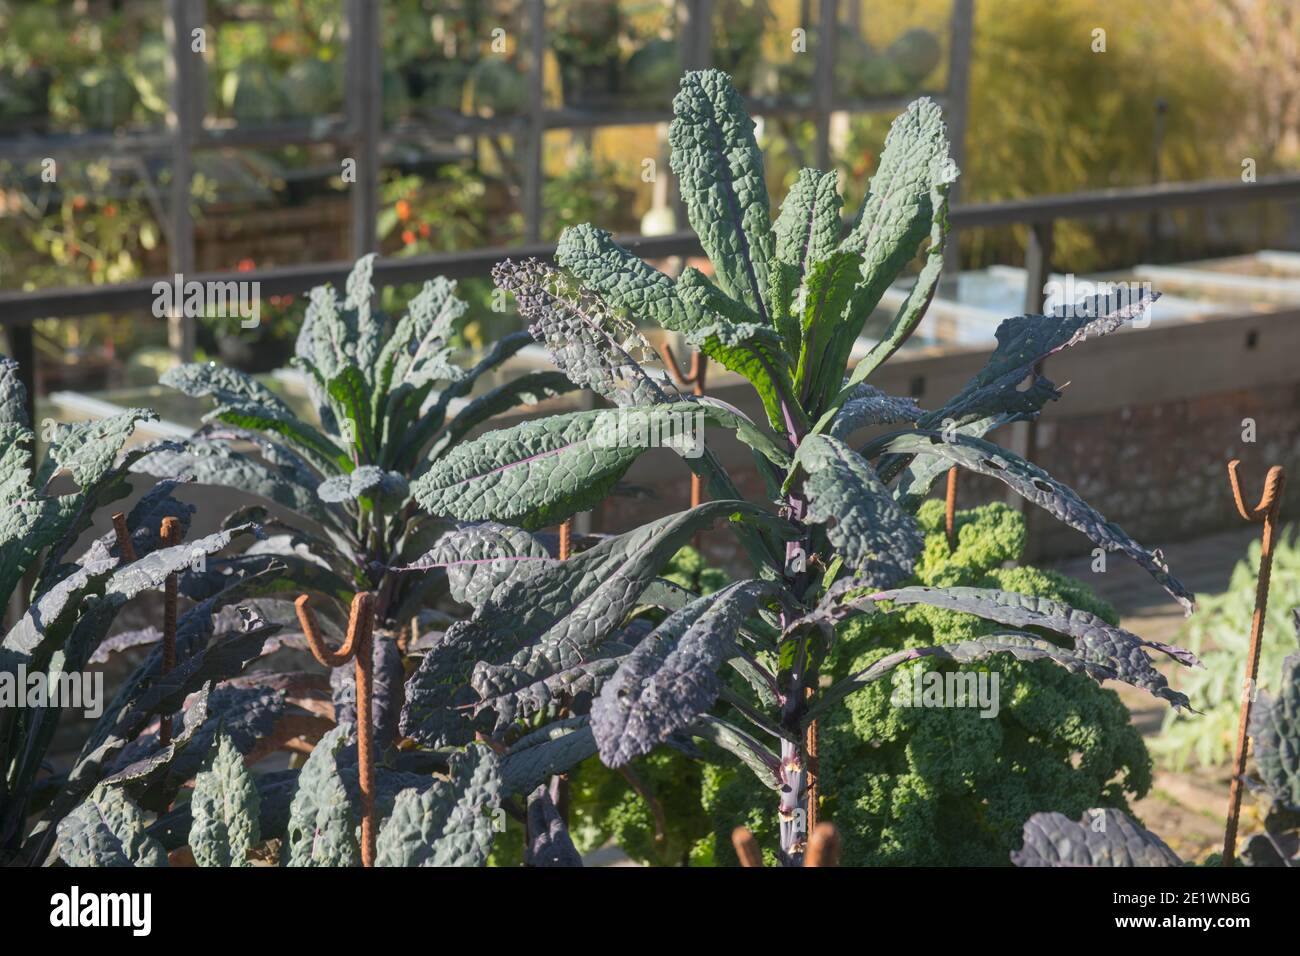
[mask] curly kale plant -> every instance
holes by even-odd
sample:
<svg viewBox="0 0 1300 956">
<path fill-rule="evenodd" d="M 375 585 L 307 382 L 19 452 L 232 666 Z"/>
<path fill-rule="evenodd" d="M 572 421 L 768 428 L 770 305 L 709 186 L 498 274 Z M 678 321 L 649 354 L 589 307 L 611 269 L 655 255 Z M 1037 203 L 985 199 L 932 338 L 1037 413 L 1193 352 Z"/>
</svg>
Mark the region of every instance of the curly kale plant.
<svg viewBox="0 0 1300 956">
<path fill-rule="evenodd" d="M 844 699 L 917 659 L 1053 661 L 1092 678 L 1122 680 L 1183 706 L 1146 654 L 1148 647 L 1190 664 L 1186 652 L 1145 640 L 1059 601 L 994 588 L 901 586 L 917 567 L 924 541 L 913 514 L 937 477 L 954 464 L 996 478 L 1104 548 L 1129 555 L 1190 610 L 1191 596 L 1152 553 L 1042 470 L 983 437 L 997 425 L 1033 417 L 1059 391 L 1034 368 L 1042 359 L 1140 316 L 1155 298 L 1095 297 L 1047 315 L 1023 315 L 1003 322 L 988 362 L 955 397 L 931 412 L 879 391 L 866 381 L 915 330 L 935 289 L 943 257 L 948 189 L 956 176 L 938 106 L 918 100 L 894 124 L 868 197 L 843 236 L 834 173 L 802 172 L 773 224 L 753 125 L 724 73 L 687 73 L 673 105 L 672 162 L 694 228 L 713 266 L 714 278 L 691 268 L 672 281 L 588 225 L 562 235 L 556 268 L 535 261 L 501 263 L 495 274 L 568 377 L 619 407 L 546 417 L 462 443 L 434 462 L 411 486 L 416 498 L 430 513 L 503 524 L 465 528 L 425 562 L 454 569 L 474 591 L 474 615 L 453 625 L 429 649 L 407 685 L 403 732 L 430 747 L 465 742 L 477 732 L 495 737 L 526 783 L 598 752 L 607 766 L 620 767 L 664 744 L 693 751 L 696 738 L 730 751 L 771 790 L 782 863 L 800 863 L 804 847 L 809 737 Z M 752 447 L 772 498 L 747 502 L 710 452 L 683 457 L 705 479 L 712 501 L 601 542 L 565 561 L 552 560 L 526 531 L 562 520 L 599 502 L 649 443 L 639 437 L 685 420 L 725 427 Z M 979 615 L 999 627 L 956 642 L 898 649 L 838 680 L 822 681 L 836 625 L 858 615 L 885 617 L 917 604 Z M 774 435 L 732 407 L 684 396 L 641 364 L 650 353 L 634 323 L 655 321 L 752 383 Z M 754 563 L 753 576 L 701 597 L 659 579 L 658 570 L 694 533 L 725 517 Z M 920 274 L 885 335 L 851 371 L 848 362 L 864 321 L 929 236 Z M 649 633 L 631 617 L 647 604 L 669 612 Z M 893 429 L 857 448 L 849 440 L 868 423 Z M 724 668 L 745 678 L 743 693 L 723 679 Z"/>
<path fill-rule="evenodd" d="M 847 699 L 845 708 L 822 722 L 818 757 L 820 810 L 839 827 L 844 865 L 999 865 L 1019 843 L 1023 820 L 1037 810 L 1059 811 L 1075 817 L 1095 805 L 1127 809 L 1126 795 L 1143 796 L 1151 784 L 1150 759 L 1118 696 L 1089 679 L 1042 661 L 1002 661 L 999 670 L 1009 689 L 993 719 L 974 709 L 893 707 L 893 692 L 914 679 L 914 671 L 988 670 L 987 662 L 959 665 L 928 659 L 897 669 L 894 687 L 882 681 Z M 701 765 L 672 749 L 661 749 L 628 764 L 628 777 L 588 759 L 571 774 L 575 840 L 588 847 L 611 840 L 635 858 L 650 863 L 734 864 L 731 834 L 736 826 L 747 825 L 762 842 L 776 843 L 777 823 L 766 811 L 765 787 L 746 770 L 714 759 Z M 927 541 L 909 585 L 999 588 L 1062 602 L 1116 624 L 1116 614 L 1081 585 L 1051 571 L 1003 565 L 1020 557 L 1026 535 L 1023 517 L 1000 502 L 957 514 L 958 546 L 950 550 L 944 530 L 943 503 L 930 499 L 916 514 Z M 823 671 L 831 678 L 843 677 L 898 649 L 970 640 L 994 626 L 968 614 L 916 604 L 893 615 L 856 617 L 841 625 Z M 689 553 L 668 568 L 694 567 Z M 699 577 L 691 574 L 676 582 L 691 587 Z"/>
<path fill-rule="evenodd" d="M 272 535 L 235 559 L 211 564 L 208 580 L 191 579 L 191 596 L 199 597 L 233 571 L 275 569 L 275 597 L 293 598 L 303 592 L 331 599 L 322 608 L 337 625 L 356 591 L 375 591 L 375 717 L 379 741 L 392 742 L 403 674 L 396 636 L 434 598 L 444 576 L 398 571 L 427 549 L 443 529 L 414 505 L 409 484 L 450 453 L 473 428 L 514 405 L 538 401 L 573 388 L 562 374 L 546 371 L 525 374 L 455 407 L 481 377 L 493 371 L 532 340 L 523 332 L 505 337 L 468 370 L 454 364 L 448 342 L 465 307 L 448 279 L 432 279 L 408 302 L 405 316 L 395 320 L 373 308 L 373 255 L 359 260 L 348 279 L 342 303 L 330 285 L 313 289 L 292 362 L 306 376 L 316 411 L 315 421 L 304 420 L 278 395 L 244 373 L 210 363 L 185 365 L 165 373 L 161 382 L 194 397 L 211 397 L 216 403 L 204 427 L 179 450 L 152 454 L 134 466 L 153 475 L 191 474 L 199 484 L 220 485 L 272 502 L 293 513 L 289 523 L 269 519 L 261 508 L 240 512 L 256 514 Z M 352 720 L 355 696 L 351 668 L 334 672 L 337 719 Z"/>
</svg>

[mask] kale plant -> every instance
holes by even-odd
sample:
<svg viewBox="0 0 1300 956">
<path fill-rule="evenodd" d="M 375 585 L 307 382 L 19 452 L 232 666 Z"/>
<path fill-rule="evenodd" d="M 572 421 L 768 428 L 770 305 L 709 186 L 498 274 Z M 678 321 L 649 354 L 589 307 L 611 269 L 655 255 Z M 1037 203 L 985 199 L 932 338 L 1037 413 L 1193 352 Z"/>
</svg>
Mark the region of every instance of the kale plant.
<svg viewBox="0 0 1300 956">
<path fill-rule="evenodd" d="M 1282 661 L 1277 694 L 1262 693 L 1251 713 L 1249 730 L 1258 777 L 1246 779 L 1251 789 L 1267 798 L 1268 806 L 1262 832 L 1249 837 L 1240 859 L 1247 866 L 1294 867 L 1300 864 L 1300 652 L 1293 652 Z M 1184 862 L 1158 837 L 1127 815 L 1114 809 L 1090 809 L 1077 823 L 1058 813 L 1036 813 L 1025 822 L 1022 847 L 1011 855 L 1017 866 L 1180 866 Z M 1296 636 L 1300 640 L 1300 607 L 1288 611 Z M 1205 859 L 1204 865 L 1218 865 L 1222 857 L 1216 853 Z"/>
<path fill-rule="evenodd" d="M 232 572 L 276 571 L 275 597 L 295 598 L 300 592 L 327 598 L 321 609 L 337 625 L 356 592 L 375 592 L 375 721 L 380 744 L 393 742 L 403 674 L 397 636 L 433 599 L 443 576 L 397 571 L 429 548 L 443 528 L 414 505 L 409 484 L 456 449 L 459 441 L 488 418 L 518 404 L 535 402 L 573 388 L 564 376 L 552 370 L 525 374 L 455 407 L 484 375 L 493 372 L 531 340 L 524 331 L 505 337 L 468 370 L 455 365 L 449 341 L 467 306 L 455 295 L 455 284 L 440 277 L 426 282 L 396 321 L 374 308 L 373 255 L 359 260 L 348 279 L 342 303 L 331 286 L 313 288 L 292 364 L 306 375 L 316 420 L 304 420 L 277 394 L 242 372 L 212 364 L 188 364 L 165 373 L 162 382 L 193 397 L 211 397 L 217 404 L 205 417 L 206 424 L 179 450 L 154 453 L 136 464 L 135 469 L 164 477 L 187 472 L 200 484 L 220 485 L 256 496 L 293 512 L 289 522 L 269 518 L 264 508 L 248 509 L 272 534 L 236 558 L 211 564 L 207 580 L 191 579 L 191 596 L 202 597 Z M 354 719 L 355 690 L 351 667 L 334 671 L 336 715 L 340 721 Z"/>
<path fill-rule="evenodd" d="M 1263 822 L 1264 832 L 1250 837 L 1243 852 L 1244 860 L 1252 866 L 1300 866 L 1300 652 L 1292 645 L 1292 652 L 1281 663 L 1276 694 L 1262 693 L 1252 711 L 1249 729 L 1253 744 L 1259 789 L 1269 798 L 1269 809 Z M 1292 608 L 1290 613 L 1295 636 L 1300 640 L 1300 608 Z"/>
<path fill-rule="evenodd" d="M 914 332 L 934 292 L 943 260 L 948 189 L 957 176 L 938 106 L 920 99 L 895 121 L 867 198 L 844 236 L 835 174 L 803 170 L 772 223 L 754 127 L 725 73 L 688 72 L 674 101 L 670 157 L 688 212 L 716 276 L 689 268 L 674 282 L 589 225 L 567 230 L 559 242 L 558 268 L 535 261 L 501 263 L 494 273 L 564 373 L 617 407 L 549 416 L 460 443 L 412 482 L 413 496 L 429 513 L 489 524 L 459 528 L 420 562 L 446 568 L 475 611 L 433 642 L 407 685 L 402 732 L 426 746 L 456 746 L 484 733 L 505 750 L 503 765 L 518 787 L 536 783 L 597 751 L 608 766 L 620 767 L 663 744 L 694 752 L 698 738 L 732 753 L 768 787 L 780 823 L 779 858 L 798 865 L 807 832 L 808 740 L 842 700 L 921 657 L 964 663 L 1004 654 L 1021 661 L 1050 660 L 1093 679 L 1119 679 L 1183 707 L 1145 652 L 1156 649 L 1185 664 L 1194 659 L 1176 648 L 1148 641 L 1058 601 L 993 588 L 900 586 L 915 570 L 924 539 L 913 514 L 937 477 L 954 464 L 997 479 L 1107 550 L 1131 556 L 1190 611 L 1193 599 L 1162 562 L 1045 471 L 984 437 L 999 425 L 1032 418 L 1060 392 L 1035 368 L 1044 358 L 1141 316 L 1155 298 L 1095 297 L 1045 315 L 1024 315 L 1002 322 L 991 358 L 957 395 L 932 412 L 873 388 L 867 380 Z M 637 437 L 684 419 L 727 428 L 752 447 L 771 497 L 747 502 L 710 452 L 683 457 L 706 481 L 712 501 L 599 542 L 565 561 L 553 560 L 530 532 L 596 505 L 646 448 Z M 821 681 L 837 624 L 857 615 L 891 615 L 915 604 L 971 613 L 1000 625 L 971 639 L 894 651 L 826 686 Z M 641 363 L 652 355 L 635 324 L 654 321 L 752 383 L 767 420 L 757 424 L 732 407 L 683 395 Z M 658 578 L 659 569 L 695 532 L 724 517 L 754 564 L 753 576 L 700 596 Z M 930 236 L 920 273 L 884 336 L 850 372 L 851 348 L 883 294 Z M 855 449 L 851 436 L 868 423 L 895 427 Z M 652 630 L 633 618 L 647 604 L 668 613 Z M 743 693 L 722 678 L 724 667 L 744 677 Z"/>
<path fill-rule="evenodd" d="M 1193 763 L 1213 768 L 1231 761 L 1238 728 L 1241 682 L 1246 666 L 1250 631 L 1242 623 L 1250 621 L 1254 611 L 1261 550 L 1260 539 L 1252 540 L 1244 558 L 1234 566 L 1227 589 L 1218 594 L 1197 595 L 1198 615 L 1186 622 L 1185 642 L 1189 650 L 1197 654 L 1205 667 L 1180 673 L 1177 685 L 1193 702 L 1200 713 L 1190 719 L 1172 712 L 1167 714 L 1160 734 L 1151 748 L 1158 759 L 1179 770 Z M 1300 606 L 1300 526 L 1280 528 L 1274 552 L 1270 584 L 1271 599 L 1263 625 L 1259 679 L 1259 688 L 1271 691 L 1289 650 L 1291 625 L 1289 608 Z"/>
<path fill-rule="evenodd" d="M 894 692 L 914 680 L 914 671 L 987 671 L 987 661 L 958 666 L 932 658 L 897 668 L 892 683 L 881 680 L 847 699 L 844 707 L 821 721 L 818 759 L 820 812 L 836 822 L 842 843 L 841 865 L 1000 865 L 1020 843 L 1023 821 L 1036 810 L 1060 811 L 1074 817 L 1094 806 L 1128 809 L 1127 796 L 1143 797 L 1151 786 L 1151 765 L 1142 740 L 1117 694 L 1047 661 L 999 661 L 999 673 L 1008 690 L 993 718 L 971 708 L 898 708 L 891 703 Z M 573 830 L 581 846 L 595 847 L 611 839 L 634 858 L 648 863 L 735 864 L 731 832 L 746 825 L 762 843 L 776 844 L 778 823 L 766 810 L 766 790 L 752 773 L 727 761 L 694 762 L 678 751 L 663 747 L 613 772 L 592 757 L 571 773 Z M 956 514 L 957 544 L 950 548 L 944 529 L 944 503 L 931 499 L 915 515 L 926 541 L 908 586 L 996 588 L 1058 601 L 1116 624 L 1116 613 L 1081 584 L 1050 571 L 1008 564 L 1020 558 L 1026 535 L 1024 517 L 1000 502 Z M 891 615 L 861 615 L 840 624 L 822 672 L 838 680 L 897 650 L 973 639 L 997 626 L 965 613 L 916 604 Z M 702 594 L 727 584 L 699 588 L 698 555 L 680 554 L 663 576 Z"/>
<path fill-rule="evenodd" d="M 188 846 L 196 864 L 202 867 L 247 867 L 264 837 L 274 833 L 281 838 L 280 861 L 285 866 L 354 866 L 359 864 L 356 747 L 348 742 L 353 728 L 343 723 L 320 739 L 290 788 L 282 786 L 265 806 L 255 776 L 246 768 L 243 754 L 229 735 L 220 732 L 196 780 L 189 806 Z M 379 773 L 377 800 L 384 822 L 378 834 L 378 866 L 483 866 L 492 843 L 500 780 L 496 755 L 483 746 L 450 756 L 447 779 L 386 768 Z M 166 866 L 169 858 L 164 830 L 149 826 L 147 816 L 122 787 L 102 783 L 59 824 L 57 848 L 61 858 L 71 866 Z M 284 798 L 293 789 L 286 809 Z"/>
<path fill-rule="evenodd" d="M 138 422 L 156 420 L 154 413 L 138 408 L 96 421 L 52 425 L 44 458 L 33 468 L 34 434 L 26 418 L 25 393 L 14 362 L 0 359 L 0 466 L 0 593 L 11 594 L 23 587 L 29 606 L 0 644 L 0 859 L 40 863 L 49 856 L 56 822 L 102 780 L 119 770 L 126 754 L 149 758 L 148 782 L 172 793 L 185 780 L 162 784 L 182 767 L 183 739 L 161 747 L 155 735 L 144 734 L 149 724 L 180 711 L 187 696 L 237 674 L 254 658 L 273 629 L 251 620 L 218 637 L 219 647 L 210 648 L 216 610 L 241 597 L 243 578 L 183 614 L 176 627 L 177 667 L 163 674 L 161 648 L 156 647 L 105 706 L 69 771 L 54 776 L 41 773 L 63 713 L 91 663 L 116 645 L 157 643 L 160 633 L 108 635 L 119 613 L 134 598 L 161 589 L 169 576 L 194 569 L 237 539 L 258 530 L 246 522 L 182 544 L 166 545 L 159 532 L 163 519 L 172 518 L 187 532 L 194 508 L 172 497 L 178 480 L 159 481 L 124 518 L 125 540 L 110 533 L 96 539 L 75 559 L 70 554 L 101 506 L 130 494 L 129 467 L 145 455 L 174 453 L 171 443 L 126 446 Z M 44 698 L 24 705 L 12 697 L 42 686 Z"/>
</svg>

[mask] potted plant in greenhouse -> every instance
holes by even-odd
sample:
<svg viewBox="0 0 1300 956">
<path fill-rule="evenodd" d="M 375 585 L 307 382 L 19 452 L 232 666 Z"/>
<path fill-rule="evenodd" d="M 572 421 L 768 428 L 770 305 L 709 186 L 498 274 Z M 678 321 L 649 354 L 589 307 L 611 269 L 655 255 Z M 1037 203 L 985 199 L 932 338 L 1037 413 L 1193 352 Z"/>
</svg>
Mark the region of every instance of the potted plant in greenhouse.
<svg viewBox="0 0 1300 956">
<path fill-rule="evenodd" d="M 955 464 L 998 481 L 1091 539 L 1097 547 L 1129 556 L 1190 611 L 1193 599 L 1162 561 L 1043 470 L 984 437 L 997 426 L 1034 417 L 1061 392 L 1035 368 L 1048 355 L 1118 329 L 1150 308 L 1156 296 L 1100 296 L 1044 314 L 1007 319 L 985 366 L 949 401 L 929 412 L 873 388 L 867 380 L 905 342 L 925 313 L 943 265 L 949 188 L 956 176 L 938 106 L 919 100 L 895 121 L 868 196 L 843 239 L 835 174 L 804 170 L 772 222 L 753 125 L 724 73 L 687 73 L 673 105 L 672 162 L 692 224 L 715 270 L 715 280 L 692 268 L 674 282 L 588 225 L 562 235 L 555 267 L 534 261 L 502 263 L 495 274 L 567 376 L 617 407 L 549 416 L 463 442 L 413 481 L 413 497 L 432 514 L 491 524 L 457 530 L 419 564 L 456 569 L 475 612 L 452 626 L 428 649 L 407 685 L 401 730 L 426 747 L 457 746 L 484 734 L 518 767 L 526 752 L 529 784 L 594 754 L 616 769 L 661 746 L 726 750 L 768 788 L 780 838 L 769 850 L 782 864 L 800 863 L 819 807 L 808 776 L 820 726 L 847 697 L 902 668 L 907 677 L 992 670 L 1000 660 L 1049 661 L 1097 680 L 1116 679 L 1183 707 L 1146 652 L 1191 665 L 1190 653 L 1133 634 L 1057 600 L 993 588 L 906 585 L 925 542 L 913 515 L 937 478 Z M 645 449 L 651 428 L 670 436 L 689 467 L 704 478 L 713 500 L 602 541 L 564 561 L 555 561 L 528 531 L 558 522 L 600 501 Z M 844 620 L 891 615 L 916 605 L 970 614 L 998 625 L 951 642 L 889 651 L 833 682 L 823 682 L 833 633 Z M 751 382 L 765 414 L 761 424 L 720 403 L 684 395 L 642 365 L 653 355 L 631 318 L 656 322 Z M 752 575 L 705 596 L 662 581 L 658 570 L 695 532 L 724 519 L 753 563 Z M 866 317 L 929 236 L 921 271 L 882 340 L 849 372 L 850 352 Z M 768 494 L 747 501 L 701 439 L 704 422 L 727 429 L 752 448 Z M 856 450 L 848 440 L 866 424 L 894 426 Z M 645 605 L 667 613 L 652 629 L 631 618 Z"/>
<path fill-rule="evenodd" d="M 572 108 L 587 109 L 608 105 L 619 89 L 620 67 L 619 37 L 622 29 L 622 22 L 617 4 L 596 0 L 565 0 L 555 11 L 550 33 L 551 47 L 558 61 L 564 104 Z"/>
<path fill-rule="evenodd" d="M 714 4 L 712 52 L 712 65 L 732 76 L 733 85 L 743 94 L 753 93 L 758 67 L 764 57 L 763 42 L 774 16 L 770 0 L 721 0 Z"/>
</svg>

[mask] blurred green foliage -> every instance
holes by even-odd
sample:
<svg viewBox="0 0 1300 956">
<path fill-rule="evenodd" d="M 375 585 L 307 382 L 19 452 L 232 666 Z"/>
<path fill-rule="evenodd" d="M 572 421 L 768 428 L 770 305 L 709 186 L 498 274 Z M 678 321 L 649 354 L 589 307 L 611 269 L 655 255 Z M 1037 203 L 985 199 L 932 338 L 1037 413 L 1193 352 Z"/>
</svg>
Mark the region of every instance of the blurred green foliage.
<svg viewBox="0 0 1300 956">
<path fill-rule="evenodd" d="M 1174 681 L 1199 713 L 1179 715 L 1171 711 L 1165 717 L 1162 733 L 1153 741 L 1152 750 L 1162 764 L 1181 770 L 1190 765 L 1221 766 L 1233 756 L 1261 553 L 1260 540 L 1251 541 L 1246 555 L 1234 567 L 1228 588 L 1218 595 L 1197 594 L 1198 612 L 1188 619 L 1178 643 L 1198 655 L 1205 667 L 1179 670 Z M 1296 650 L 1292 610 L 1300 605 L 1300 525 L 1281 528 L 1275 548 L 1271 575 L 1269 603 L 1263 631 L 1257 689 L 1274 694 L 1284 658 Z"/>
</svg>

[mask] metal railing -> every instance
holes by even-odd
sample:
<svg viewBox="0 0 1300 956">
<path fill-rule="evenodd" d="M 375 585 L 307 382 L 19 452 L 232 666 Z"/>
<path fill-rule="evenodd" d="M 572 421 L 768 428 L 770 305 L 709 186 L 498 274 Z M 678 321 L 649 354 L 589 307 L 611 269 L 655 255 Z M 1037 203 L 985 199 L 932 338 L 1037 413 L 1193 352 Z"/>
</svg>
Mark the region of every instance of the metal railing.
<svg viewBox="0 0 1300 956">
<path fill-rule="evenodd" d="M 1025 312 L 1040 312 L 1051 267 L 1054 226 L 1057 220 L 1191 208 L 1300 201 L 1300 174 L 1264 176 L 1253 182 L 1229 181 L 1171 183 L 955 206 L 948 215 L 954 229 L 988 228 L 1019 224 L 1031 227 L 1026 262 Z M 156 298 L 153 286 L 165 276 L 106 286 L 0 293 L 0 326 L 5 329 L 34 401 L 33 372 L 35 357 L 31 322 L 48 317 L 67 319 L 151 309 Z M 555 243 L 526 244 L 376 260 L 374 274 L 380 284 L 414 283 L 439 275 L 454 279 L 487 277 L 495 264 L 506 258 L 554 259 Z M 348 261 L 260 269 L 248 272 L 220 271 L 186 277 L 202 281 L 258 281 L 263 295 L 295 295 L 328 281 L 340 286 L 352 267 Z M 686 231 L 653 237 L 633 235 L 619 237 L 619 242 L 645 259 L 698 255 L 702 251 L 695 233 Z"/>
<path fill-rule="evenodd" d="M 1300 201 L 1300 173 L 1261 177 L 1256 182 L 1220 181 L 1176 183 L 1065 194 L 956 206 L 949 211 L 950 224 L 957 230 L 1028 224 L 1039 243 L 1048 241 L 1055 221 L 1108 215 L 1253 203 Z M 18 292 L 0 292 L 0 327 L 13 328 L 46 318 L 73 318 L 151 309 L 155 299 L 154 284 L 172 277 L 156 277 L 118 284 Z M 387 285 L 421 282 L 438 274 L 455 279 L 487 277 L 495 264 L 507 258 L 553 259 L 556 243 L 527 243 L 462 251 L 376 259 L 374 273 L 377 282 Z M 339 285 L 351 269 L 351 262 L 342 261 L 258 269 L 245 272 L 227 270 L 186 276 L 201 281 L 258 281 L 264 295 L 302 294 L 312 287 L 329 281 Z M 701 254 L 698 237 L 689 230 L 658 236 L 625 235 L 617 238 L 622 245 L 648 260 Z M 1031 271 L 1030 285 L 1041 287 L 1047 276 L 1050 254 Z"/>
</svg>

